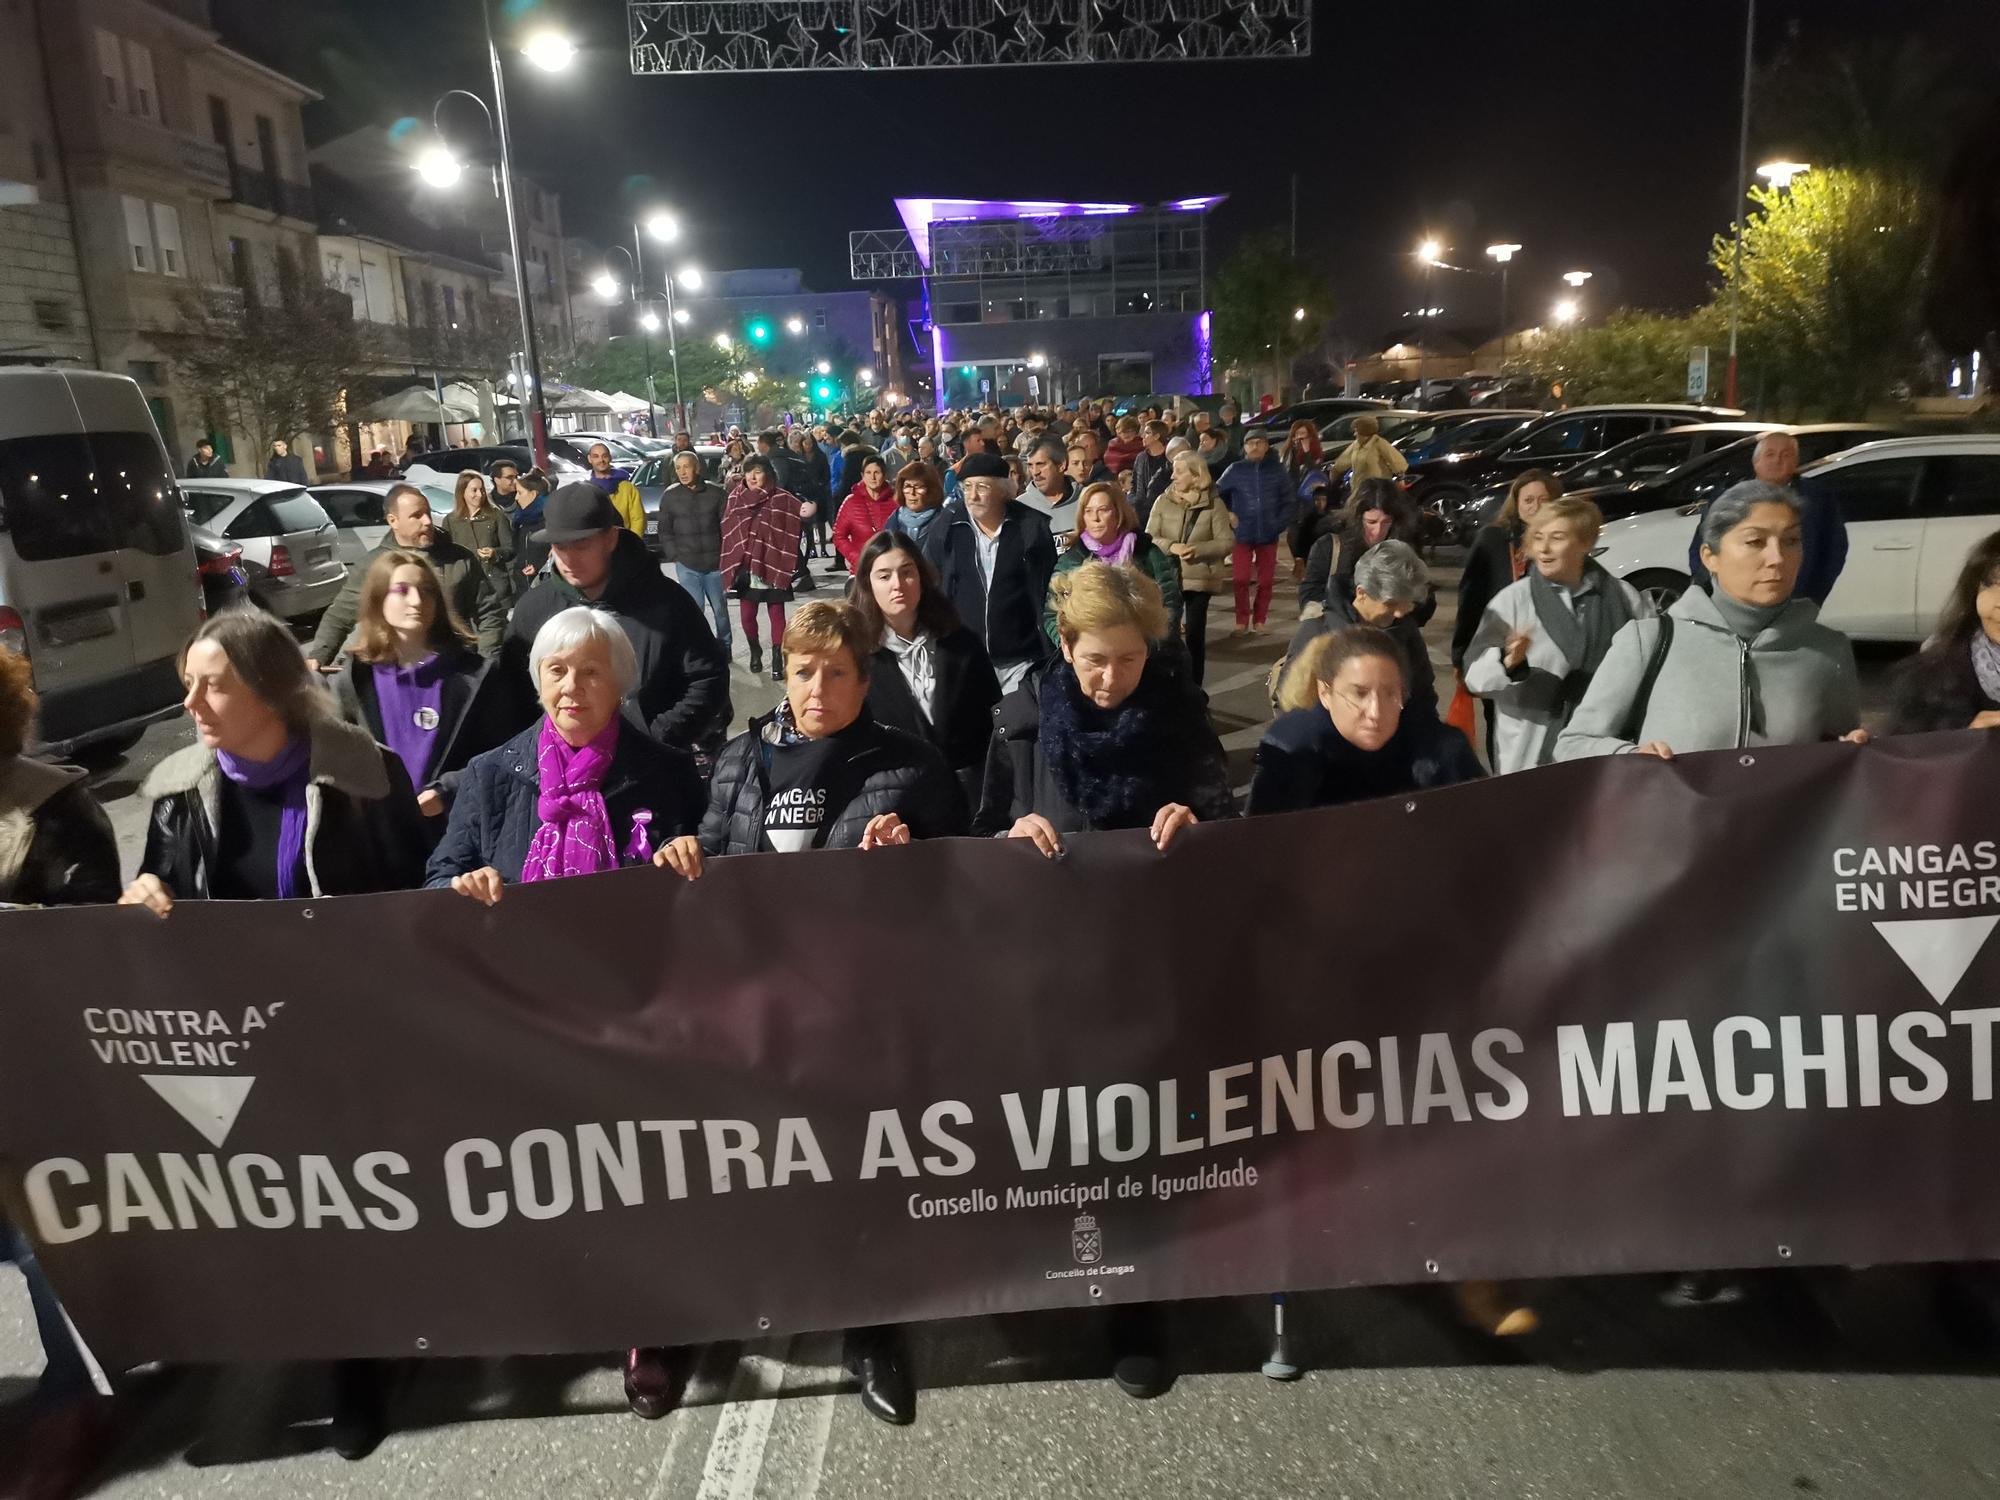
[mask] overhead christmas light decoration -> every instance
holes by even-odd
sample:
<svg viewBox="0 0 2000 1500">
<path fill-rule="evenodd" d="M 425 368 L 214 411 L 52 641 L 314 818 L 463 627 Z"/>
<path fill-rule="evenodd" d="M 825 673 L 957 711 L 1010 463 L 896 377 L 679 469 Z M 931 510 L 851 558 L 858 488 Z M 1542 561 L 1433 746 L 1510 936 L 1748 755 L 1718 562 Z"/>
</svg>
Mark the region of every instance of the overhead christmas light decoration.
<svg viewBox="0 0 2000 1500">
<path fill-rule="evenodd" d="M 1288 58 L 1311 56 L 1311 0 L 627 0 L 630 65 L 633 74 L 995 66 Z"/>
</svg>

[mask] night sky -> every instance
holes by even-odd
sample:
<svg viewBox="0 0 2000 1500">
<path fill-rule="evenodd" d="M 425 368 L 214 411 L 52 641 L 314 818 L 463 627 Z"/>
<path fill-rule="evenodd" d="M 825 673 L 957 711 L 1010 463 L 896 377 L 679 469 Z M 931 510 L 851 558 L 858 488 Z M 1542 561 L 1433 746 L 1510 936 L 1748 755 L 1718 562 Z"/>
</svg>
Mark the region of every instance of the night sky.
<svg viewBox="0 0 2000 1500">
<path fill-rule="evenodd" d="M 1521 241 L 1510 290 L 1516 310 L 1546 307 L 1567 268 L 1591 269 L 1590 304 L 1685 308 L 1703 297 L 1707 240 L 1730 220 L 1735 164 L 1743 0 L 1555 0 L 1316 5 L 1310 61 L 633 78 L 626 64 L 623 0 L 501 0 L 507 9 L 564 20 L 585 54 L 566 76 L 510 64 L 509 91 L 519 164 L 561 192 L 566 227 L 602 242 L 625 232 L 635 208 L 666 201 L 682 214 L 687 257 L 708 269 L 796 265 L 821 290 L 847 285 L 846 231 L 895 226 L 897 195 L 1157 201 L 1213 192 L 1231 195 L 1211 224 L 1221 250 L 1246 231 L 1287 226 L 1292 174 L 1297 174 L 1299 252 L 1327 275 L 1338 333 L 1370 346 L 1422 300 L 1410 252 L 1430 228 L 1464 265 L 1484 265 L 1487 242 Z M 225 39 L 327 94 L 305 117 L 314 143 L 354 126 L 423 117 L 447 87 L 489 90 L 476 0 L 316 0 L 312 5 L 212 0 Z M 1804 43 L 1885 40 L 1913 28 L 1956 55 L 2000 59 L 2000 0 L 1760 0 L 1759 60 L 1796 34 Z M 1439 274 L 1432 298 L 1446 328 L 1493 323 L 1499 294 L 1493 278 Z M 1784 145 L 1752 139 L 1752 162 Z"/>
</svg>

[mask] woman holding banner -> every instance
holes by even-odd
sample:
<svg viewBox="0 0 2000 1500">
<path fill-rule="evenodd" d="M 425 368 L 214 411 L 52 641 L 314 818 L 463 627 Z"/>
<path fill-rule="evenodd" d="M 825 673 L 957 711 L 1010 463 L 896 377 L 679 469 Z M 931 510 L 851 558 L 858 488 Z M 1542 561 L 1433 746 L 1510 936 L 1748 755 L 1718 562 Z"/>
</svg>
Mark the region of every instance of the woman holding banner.
<svg viewBox="0 0 2000 1500">
<path fill-rule="evenodd" d="M 1465 687 L 1495 707 L 1498 723 L 1490 738 L 1493 769 L 1502 774 L 1547 764 L 1554 759 L 1557 740 L 1622 626 L 1634 619 L 1652 617 L 1654 609 L 1633 587 L 1607 573 L 1591 556 L 1602 527 L 1602 514 L 1590 500 L 1565 496 L 1542 505 L 1526 528 L 1525 551 L 1531 565 L 1527 576 L 1501 590 L 1489 604 L 1464 656 Z"/>
<path fill-rule="evenodd" d="M 1352 626 L 1315 637 L 1287 669 L 1280 691 L 1280 713 L 1257 748 L 1247 811 L 1252 816 L 1342 804 L 1472 780 L 1484 774 L 1465 737 L 1431 713 L 1404 713 L 1408 657 L 1403 646 L 1386 631 L 1372 626 Z"/>
<path fill-rule="evenodd" d="M 967 823 L 963 794 L 941 753 L 924 739 L 877 723 L 866 711 L 871 672 L 897 670 L 874 661 L 876 634 L 860 611 L 849 605 L 815 601 L 798 611 L 783 636 L 787 699 L 726 747 L 717 762 L 700 836 L 672 839 L 655 857 L 655 863 L 693 881 L 702 877 L 707 858 L 821 848 L 870 849 L 906 845 L 913 839 L 962 835 Z M 914 1421 L 915 1393 L 896 1328 L 850 1329 L 844 1358 L 860 1383 L 862 1403 L 872 1415 L 898 1426 Z M 883 533 L 862 553 L 895 556 L 908 539 Z M 639 1350 L 633 1356 L 664 1360 L 665 1351 Z M 857 573 L 856 588 L 868 588 L 868 574 Z"/>
<path fill-rule="evenodd" d="M 1986 729 L 2000 727 L 2000 532 L 1993 533 L 1972 549 L 1940 617 L 1936 634 L 1919 654 L 1902 664 L 1896 679 L 1887 733 L 1906 734 L 1965 728 Z"/>
<path fill-rule="evenodd" d="M 1848 637 L 1818 623 L 1817 607 L 1794 593 L 1803 555 L 1799 500 L 1792 490 L 1753 479 L 1734 485 L 1709 505 L 1700 527 L 1701 558 L 1714 579 L 1713 593 L 1690 587 L 1663 617 L 1631 621 L 1618 633 L 1555 750 L 1558 761 L 1630 752 L 1669 760 L 1677 753 L 1833 740 L 1864 744 L 1855 660 Z"/>
</svg>

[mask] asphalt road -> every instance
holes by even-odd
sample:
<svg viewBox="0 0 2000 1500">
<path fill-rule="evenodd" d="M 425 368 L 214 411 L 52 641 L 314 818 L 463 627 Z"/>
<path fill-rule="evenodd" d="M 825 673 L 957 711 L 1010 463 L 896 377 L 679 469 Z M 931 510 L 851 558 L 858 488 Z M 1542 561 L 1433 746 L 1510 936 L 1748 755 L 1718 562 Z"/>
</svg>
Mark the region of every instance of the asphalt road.
<svg viewBox="0 0 2000 1500">
<path fill-rule="evenodd" d="M 626 1413 L 613 1356 L 417 1363 L 404 1368 L 392 1405 L 395 1432 L 371 1459 L 350 1465 L 323 1448 L 325 1370 L 310 1366 L 154 1371 L 131 1380 L 99 1445 L 94 1494 L 126 1500 L 208 1500 L 212 1497 L 604 1497 L 619 1500 L 812 1500 L 816 1497 L 1126 1496 L 1533 1497 L 1970 1497 L 2000 1494 L 2000 1397 L 1991 1324 L 1939 1296 L 1942 1278 L 1923 1269 L 1770 1273 L 1747 1282 L 1738 1301 L 1695 1309 L 1665 1308 L 1649 1278 L 1573 1281 L 1526 1289 L 1544 1318 L 1540 1332 L 1504 1346 L 1464 1330 L 1438 1288 L 1362 1289 L 1295 1296 L 1291 1316 L 1304 1379 L 1282 1386 L 1259 1375 L 1269 1310 L 1256 1299 L 1178 1305 L 1169 1318 L 1168 1348 L 1180 1378 L 1159 1400 L 1134 1402 L 1113 1387 L 1101 1319 L 1068 1312 L 961 1320 L 912 1330 L 912 1360 L 922 1391 L 917 1425 L 894 1430 L 866 1416 L 840 1371 L 838 1336 L 816 1335 L 691 1350 L 688 1399 L 664 1421 L 644 1424 Z M 1208 672 L 1215 716 L 1241 785 L 1267 710 L 1264 676 L 1289 635 L 1294 611 L 1282 605 L 1268 635 L 1231 640 L 1223 611 Z M 128 757 L 96 773 L 131 865 L 137 863 L 145 818 L 135 792 L 147 768 L 188 738 L 175 724 L 156 727 Z M 20 1278 L 0 1268 L 0 1400 L 26 1394 L 39 1357 Z M 7 1496 L 28 1431 L 19 1405 L 0 1413 L 0 1496 Z M 738 639 L 738 718 L 771 705 L 777 687 L 744 671 Z M 1450 631 L 1452 570 L 1444 569 L 1445 601 L 1429 633 L 1439 661 Z M 1865 673 L 1877 689 L 1889 653 L 1870 653 Z"/>
</svg>

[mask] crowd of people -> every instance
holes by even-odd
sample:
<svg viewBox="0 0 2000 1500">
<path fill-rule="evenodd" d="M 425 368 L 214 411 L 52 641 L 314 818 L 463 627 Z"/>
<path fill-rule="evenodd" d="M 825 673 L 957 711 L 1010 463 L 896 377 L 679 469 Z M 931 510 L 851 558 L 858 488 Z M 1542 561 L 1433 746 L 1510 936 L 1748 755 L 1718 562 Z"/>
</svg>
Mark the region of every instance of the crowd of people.
<svg viewBox="0 0 2000 1500">
<path fill-rule="evenodd" d="M 0 901 L 27 906 L 121 901 L 167 918 L 178 903 L 444 889 L 492 906 L 513 886 L 648 863 L 692 882 L 716 859 L 971 836 L 1023 840 L 1047 858 L 1094 831 L 1141 830 L 1163 854 L 1192 826 L 1237 816 L 1240 807 L 1203 688 L 1208 602 L 1230 595 L 1239 636 L 1266 629 L 1284 543 L 1303 604 L 1240 810 L 1254 816 L 1304 811 L 1606 754 L 1673 755 L 1763 745 L 1865 739 L 1851 645 L 1816 619 L 1840 518 L 1792 481 L 1797 447 L 1775 433 L 1759 445 L 1756 477 L 1721 494 L 1692 527 L 1699 582 L 1663 612 L 1591 559 L 1602 518 L 1543 471 L 1523 473 L 1466 560 L 1449 654 L 1458 691 L 1441 706 L 1424 627 L 1436 607 L 1417 517 L 1373 431 L 1328 460 L 1307 423 L 1280 442 L 1221 413 L 1150 410 L 1116 421 L 1088 403 L 1074 411 L 865 418 L 731 439 L 720 477 L 682 442 L 649 549 L 630 480 L 600 447 L 588 478 L 552 489 L 540 470 L 463 474 L 445 527 L 409 486 L 388 495 L 388 531 L 303 649 L 281 621 L 246 608 L 207 619 L 179 659 L 195 741 L 145 778 L 151 819 L 136 873 L 124 880 L 108 822 L 77 771 L 26 758 L 35 701 L 25 660 L 0 648 Z M 2000 726 L 2000 534 L 1969 556 L 1935 635 L 1898 675 L 1890 732 Z M 855 1330 L 847 1348 L 868 1409 L 892 1423 L 912 1420 L 916 1395 L 895 1329 Z M 372 1449 L 385 1422 L 380 1370 L 342 1366 L 333 1443 L 351 1457 Z M 752 673 L 763 670 L 762 617 L 781 701 L 731 734 L 732 592 Z M 632 1410 L 652 1418 L 673 1407 L 684 1369 L 675 1351 L 635 1347 L 625 1359 Z M 1117 1382 L 1138 1397 L 1163 1389 L 1168 1363 L 1146 1318 L 1121 1318 Z M 29 1245 L 11 1235 L 13 1256 L 29 1273 L 55 1388 L 75 1382 L 75 1351 Z M 1492 1335 L 1533 1326 L 1532 1312 L 1489 1283 L 1460 1287 L 1460 1311 Z M 844 599 L 795 600 L 815 580 L 803 563 L 830 546 L 847 576 Z M 1485 764 L 1453 719 L 1476 698 L 1489 708 Z"/>
</svg>

